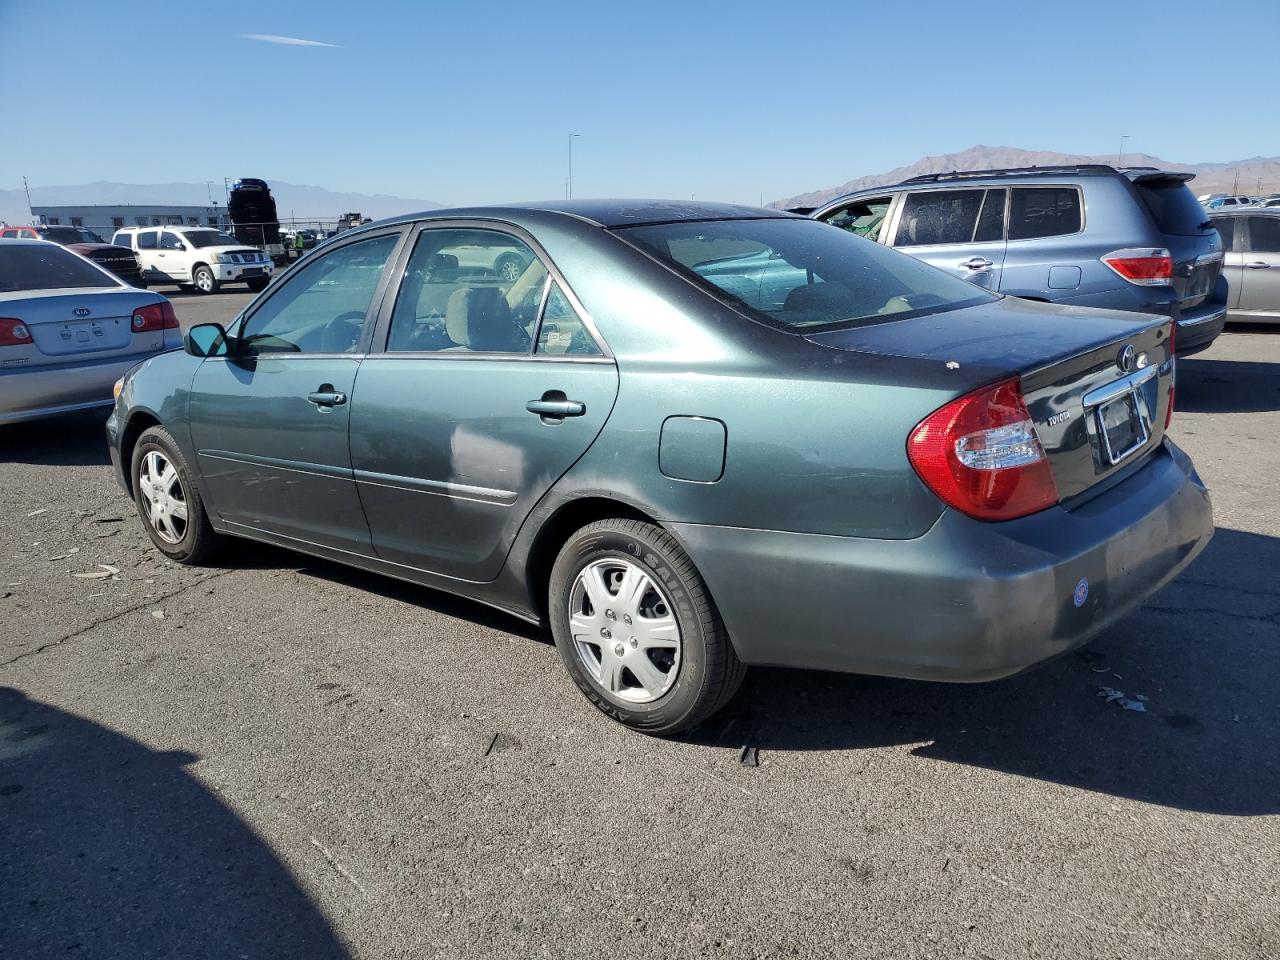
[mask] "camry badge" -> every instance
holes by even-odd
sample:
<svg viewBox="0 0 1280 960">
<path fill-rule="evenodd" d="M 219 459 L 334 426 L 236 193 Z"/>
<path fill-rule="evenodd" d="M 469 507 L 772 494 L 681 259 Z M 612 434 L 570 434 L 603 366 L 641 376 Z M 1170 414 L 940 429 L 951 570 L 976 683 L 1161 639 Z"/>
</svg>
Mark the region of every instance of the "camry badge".
<svg viewBox="0 0 1280 960">
<path fill-rule="evenodd" d="M 1126 344 L 1117 357 L 1117 365 L 1122 372 L 1129 372 L 1133 370 L 1135 365 L 1135 350 L 1132 344 Z"/>
<path fill-rule="evenodd" d="M 81 307 L 79 308 L 75 308 L 73 312 L 76 317 L 88 317 L 92 311 L 88 308 Z"/>
</svg>

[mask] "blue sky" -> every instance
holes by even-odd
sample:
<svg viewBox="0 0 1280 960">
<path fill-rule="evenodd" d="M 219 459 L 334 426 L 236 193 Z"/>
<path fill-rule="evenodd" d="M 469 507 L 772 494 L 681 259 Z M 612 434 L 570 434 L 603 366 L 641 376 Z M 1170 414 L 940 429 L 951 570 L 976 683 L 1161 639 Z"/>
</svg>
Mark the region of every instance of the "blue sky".
<svg viewBox="0 0 1280 960">
<path fill-rule="evenodd" d="M 224 176 L 259 176 L 346 190 L 464 203 L 563 197 L 568 134 L 574 133 L 575 194 L 767 201 L 981 143 L 1084 153 L 1112 153 L 1126 133 L 1127 148 L 1189 163 L 1280 154 L 1280 127 L 1274 110 L 1280 83 L 1269 41 L 1280 36 L 1280 2 L 1138 3 L 772 2 L 702 0 L 626 2 L 293 2 L 113 3 L 0 0 L 0 188 L 88 182 L 221 182 Z M 245 38 L 246 33 L 301 38 L 336 46 L 289 45 Z"/>
</svg>

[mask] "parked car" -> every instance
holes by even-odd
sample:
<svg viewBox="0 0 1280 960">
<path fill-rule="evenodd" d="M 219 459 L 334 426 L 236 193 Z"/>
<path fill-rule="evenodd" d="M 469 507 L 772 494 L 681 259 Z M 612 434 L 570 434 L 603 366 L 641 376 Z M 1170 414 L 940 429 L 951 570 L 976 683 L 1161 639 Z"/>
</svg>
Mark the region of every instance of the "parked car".
<svg viewBox="0 0 1280 960">
<path fill-rule="evenodd" d="M 1225 317 L 1226 283 L 1218 283 L 1223 257 L 1217 234 L 1186 184 L 1194 175 L 1148 168 L 1115 169 L 1105 164 L 960 172 L 922 176 L 894 185 L 841 197 L 814 210 L 811 216 L 907 253 L 987 289 L 1034 300 L 1160 314 L 1177 320 L 1179 356 L 1206 349 L 1221 332 Z"/>
<path fill-rule="evenodd" d="M 1273 208 L 1280 207 L 1280 198 L 1273 198 L 1275 197 L 1264 200 L 1260 205 L 1265 208 Z"/>
<path fill-rule="evenodd" d="M 95 262 L 131 286 L 144 289 L 147 285 L 141 274 L 141 266 L 137 256 L 126 247 L 106 243 L 96 234 L 82 227 L 55 225 L 15 227 L 7 226 L 0 229 L 0 239 L 41 239 L 57 243 Z"/>
<path fill-rule="evenodd" d="M 1246 196 L 1218 196 L 1210 199 L 1205 205 L 1208 209 L 1216 209 L 1244 207 L 1252 206 L 1254 202 L 1253 198 Z"/>
<path fill-rule="evenodd" d="M 112 383 L 131 366 L 160 352 L 181 346 L 174 308 L 164 297 L 128 286 L 95 263 L 50 241 L 23 239 L 0 239 L 0 425 L 113 404 Z"/>
<path fill-rule="evenodd" d="M 254 292 L 262 291 L 270 281 L 275 265 L 267 254 L 213 228 L 201 227 L 168 226 L 164 227 L 131 227 L 115 231 L 111 242 L 135 250 L 141 262 L 144 278 L 154 282 L 165 282 L 194 287 L 199 293 L 216 293 L 224 283 L 243 282 Z"/>
<path fill-rule="evenodd" d="M 1280 323 L 1280 208 L 1255 207 L 1214 211 L 1211 219 L 1222 238 L 1226 252 L 1224 270 L 1230 289 L 1227 320 L 1233 322 Z"/>
<path fill-rule="evenodd" d="M 150 359 L 125 376 L 107 431 L 114 468 L 157 549 L 180 563 L 200 563 L 226 535 L 269 542 L 470 597 L 531 621 L 549 622 L 569 675 L 595 705 L 621 722 L 661 735 L 691 727 L 729 701 L 749 664 L 771 664 L 943 680 L 992 680 L 1069 649 L 1134 609 L 1198 555 L 1214 530 L 1208 496 L 1190 461 L 1164 433 L 1172 410 L 1174 328 L 1169 319 L 1002 298 L 882 246 L 788 213 L 702 203 L 583 201 L 555 205 L 435 211 L 354 229 L 326 244 L 246 308 L 229 329 L 206 323 L 188 331 L 185 350 Z M 528 265 L 516 280 L 460 270 L 455 249 L 523 250 Z M 764 262 L 785 264 L 789 291 L 761 283 Z"/>
</svg>

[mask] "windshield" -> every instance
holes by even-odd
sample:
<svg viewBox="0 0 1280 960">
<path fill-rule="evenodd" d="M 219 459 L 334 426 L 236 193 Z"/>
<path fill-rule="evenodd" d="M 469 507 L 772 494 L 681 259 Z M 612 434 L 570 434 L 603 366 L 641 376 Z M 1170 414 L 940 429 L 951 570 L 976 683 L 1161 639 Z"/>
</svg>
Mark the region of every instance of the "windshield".
<svg viewBox="0 0 1280 960">
<path fill-rule="evenodd" d="M 182 235 L 185 240 L 195 248 L 202 248 L 214 246 L 243 246 L 236 238 L 212 229 L 206 230 L 196 230 L 186 231 Z"/>
<path fill-rule="evenodd" d="M 122 285 L 112 277 L 76 255 L 57 246 L 33 244 L 29 245 L 6 245 L 0 248 L 0 293 L 65 288 L 109 288 Z"/>
<path fill-rule="evenodd" d="M 621 228 L 617 233 L 722 299 L 726 299 L 747 316 L 776 327 L 811 331 L 844 326 L 867 326 L 996 300 L 996 296 L 910 257 L 828 225 L 808 219 L 761 219 L 688 222 Z"/>
</svg>

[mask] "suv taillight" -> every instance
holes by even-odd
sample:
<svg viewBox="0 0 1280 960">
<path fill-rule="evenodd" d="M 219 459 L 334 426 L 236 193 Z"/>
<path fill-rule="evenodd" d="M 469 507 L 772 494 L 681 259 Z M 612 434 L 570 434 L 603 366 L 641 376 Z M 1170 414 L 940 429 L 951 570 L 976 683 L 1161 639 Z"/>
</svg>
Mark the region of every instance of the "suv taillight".
<svg viewBox="0 0 1280 960">
<path fill-rule="evenodd" d="M 1145 286 L 1156 286 L 1171 285 L 1173 276 L 1173 261 L 1170 251 L 1165 248 L 1129 248 L 1111 252 L 1100 259 L 1104 263 L 1125 280 L 1136 285 Z"/>
<path fill-rule="evenodd" d="M 165 299 L 161 302 L 137 308 L 132 314 L 132 328 L 135 333 L 159 331 L 166 329 L 179 329 L 179 324 L 171 303 Z"/>
<path fill-rule="evenodd" d="M 14 346 L 31 344 L 33 341 L 29 329 L 23 321 L 11 318 L 0 318 L 0 346 Z"/>
<path fill-rule="evenodd" d="M 984 521 L 1010 520 L 1054 506 L 1059 499 L 1050 464 L 1041 445 L 1021 392 L 1020 382 L 1015 378 L 987 386 L 954 400 L 924 419 L 910 434 L 907 444 L 908 458 L 919 477 L 943 502 L 968 515 Z"/>
</svg>

